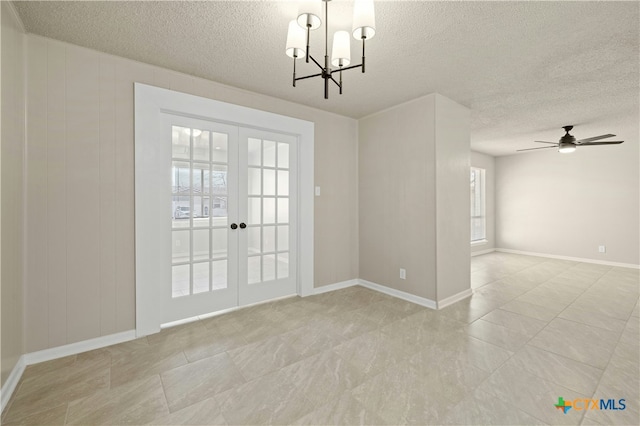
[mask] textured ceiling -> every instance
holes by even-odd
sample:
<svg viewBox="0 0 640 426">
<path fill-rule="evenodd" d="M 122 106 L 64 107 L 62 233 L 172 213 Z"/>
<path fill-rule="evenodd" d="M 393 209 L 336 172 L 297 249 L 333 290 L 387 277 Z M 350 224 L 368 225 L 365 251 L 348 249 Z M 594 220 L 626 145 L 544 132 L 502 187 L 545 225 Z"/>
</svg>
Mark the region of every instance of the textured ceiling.
<svg viewBox="0 0 640 426">
<path fill-rule="evenodd" d="M 284 54 L 287 25 L 297 12 L 297 3 L 268 1 L 150 2 L 13 2 L 29 32 L 198 76 L 219 82 L 357 118 L 436 91 L 472 109 L 472 149 L 496 155 L 512 154 L 518 148 L 533 147 L 533 139 L 556 141 L 562 134 L 561 125 L 574 124 L 577 139 L 611 132 L 631 143 L 638 143 L 639 85 L 639 2 L 436 2 L 376 1 L 376 35 L 367 45 L 367 74 L 352 70 L 344 74 L 344 94 L 340 97 L 333 86 L 329 100 L 323 99 L 321 79 L 300 81 L 297 88 L 291 87 L 292 60 Z M 330 33 L 339 28 L 350 30 L 353 2 L 335 0 L 330 3 Z M 321 30 L 312 31 L 311 53 L 321 59 L 324 42 Z M 298 75 L 317 72 L 311 64 L 299 63 Z M 352 39 L 352 62 L 358 62 L 360 44 Z"/>
</svg>

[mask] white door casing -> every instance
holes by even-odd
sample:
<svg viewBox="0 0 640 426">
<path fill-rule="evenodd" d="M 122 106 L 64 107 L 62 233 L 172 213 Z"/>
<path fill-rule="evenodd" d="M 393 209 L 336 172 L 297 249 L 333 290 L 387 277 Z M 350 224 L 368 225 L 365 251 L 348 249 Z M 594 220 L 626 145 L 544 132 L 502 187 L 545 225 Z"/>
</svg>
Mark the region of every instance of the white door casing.
<svg viewBox="0 0 640 426">
<path fill-rule="evenodd" d="M 214 122 L 212 126 L 224 124 L 248 128 L 247 132 L 272 132 L 285 137 L 292 137 L 298 154 L 290 160 L 298 170 L 296 182 L 290 190 L 296 190 L 297 201 L 293 210 L 297 210 L 297 234 L 292 245 L 296 248 L 295 275 L 295 292 L 302 297 L 313 293 L 313 144 L 314 127 L 313 123 L 293 118 L 146 85 L 135 82 L 135 199 L 136 249 L 136 335 L 142 336 L 158 332 L 163 321 L 162 310 L 162 298 L 157 284 L 171 279 L 171 271 L 167 272 L 167 267 L 159 267 L 159 259 L 166 259 L 169 266 L 172 258 L 170 233 L 157 231 L 171 228 L 170 216 L 156 214 L 167 209 L 167 190 L 171 185 L 171 178 L 163 159 L 171 158 L 171 145 L 162 137 L 163 127 L 163 114 Z M 259 296 L 247 297 L 240 296 L 241 305 L 264 299 Z"/>
</svg>

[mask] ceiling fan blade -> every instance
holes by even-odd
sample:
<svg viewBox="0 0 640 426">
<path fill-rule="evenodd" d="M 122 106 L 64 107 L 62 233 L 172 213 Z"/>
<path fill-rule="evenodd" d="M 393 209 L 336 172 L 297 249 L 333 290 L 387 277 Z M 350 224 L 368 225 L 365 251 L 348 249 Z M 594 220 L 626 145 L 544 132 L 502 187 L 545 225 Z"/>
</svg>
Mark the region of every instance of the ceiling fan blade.
<svg viewBox="0 0 640 426">
<path fill-rule="evenodd" d="M 582 143 L 594 141 L 607 138 L 617 136 L 613 134 L 607 134 L 605 135 L 604 135 L 588 138 L 575 141 L 576 144 L 582 144 Z"/>
<path fill-rule="evenodd" d="M 549 144 L 558 145 L 558 143 L 556 142 L 539 141 L 538 141 L 534 141 L 534 142 L 539 143 L 545 143 Z"/>
<path fill-rule="evenodd" d="M 521 149 L 516 151 L 516 152 L 525 151 L 535 150 L 544 149 L 553 148 L 557 148 L 558 145 L 554 145 L 556 146 L 548 146 L 536 148 Z"/>
<path fill-rule="evenodd" d="M 624 142 L 624 141 L 606 141 L 601 142 L 597 142 L 585 143 L 578 145 L 581 146 L 590 146 L 603 145 L 620 144 Z"/>
</svg>

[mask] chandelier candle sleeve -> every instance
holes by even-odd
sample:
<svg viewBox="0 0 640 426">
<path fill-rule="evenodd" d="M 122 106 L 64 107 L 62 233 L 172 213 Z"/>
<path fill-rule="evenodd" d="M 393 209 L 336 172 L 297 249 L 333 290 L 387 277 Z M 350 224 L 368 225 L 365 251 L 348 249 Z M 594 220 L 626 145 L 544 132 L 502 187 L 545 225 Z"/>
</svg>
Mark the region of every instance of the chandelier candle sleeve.
<svg viewBox="0 0 640 426">
<path fill-rule="evenodd" d="M 351 69 L 361 68 L 363 74 L 365 70 L 365 39 L 371 39 L 375 34 L 375 17 L 373 0 L 356 0 L 354 4 L 354 16 L 352 28 L 352 34 L 356 40 L 362 40 L 362 64 L 350 65 L 351 61 L 350 48 L 350 39 L 348 31 L 338 31 L 334 34 L 333 39 L 331 62 L 329 62 L 328 39 L 329 0 L 302 0 L 299 4 L 298 14 L 295 20 L 289 26 L 286 48 L 286 54 L 294 59 L 293 74 L 293 86 L 296 87 L 296 81 L 317 77 L 321 77 L 324 81 L 324 98 L 328 99 L 330 81 L 337 85 L 342 95 L 342 72 Z M 318 28 L 324 24 L 325 46 L 324 61 L 318 60 L 311 55 L 310 48 L 310 31 Z M 319 69 L 317 73 L 300 77 L 296 77 L 296 61 L 301 55 L 305 56 L 305 63 L 313 62 Z M 333 73 L 339 73 L 339 82 L 334 78 Z M 302 33 L 294 26 L 296 22 Z"/>
</svg>

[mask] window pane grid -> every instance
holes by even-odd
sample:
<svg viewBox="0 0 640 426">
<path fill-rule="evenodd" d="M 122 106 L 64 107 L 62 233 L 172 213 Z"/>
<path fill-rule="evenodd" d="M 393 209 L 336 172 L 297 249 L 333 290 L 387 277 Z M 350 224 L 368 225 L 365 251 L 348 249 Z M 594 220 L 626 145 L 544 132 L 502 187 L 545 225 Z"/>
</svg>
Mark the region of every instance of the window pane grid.
<svg viewBox="0 0 640 426">
<path fill-rule="evenodd" d="M 484 240 L 486 236 L 485 199 L 485 187 L 484 183 L 485 169 L 475 168 L 472 167 L 470 174 L 470 205 L 471 209 L 470 213 L 471 219 L 471 242 Z"/>
<path fill-rule="evenodd" d="M 172 131 L 173 141 L 173 176 L 172 195 L 175 206 L 172 224 L 173 232 L 188 232 L 189 254 L 177 262 L 171 261 L 175 271 L 172 276 L 172 298 L 211 291 L 218 288 L 226 288 L 226 270 L 222 271 L 217 270 L 226 268 L 227 252 L 215 254 L 213 230 L 226 229 L 227 190 L 226 185 L 227 163 L 220 160 L 226 158 L 226 135 L 212 132 L 174 126 Z M 216 149 L 225 149 L 214 153 L 210 146 L 216 137 Z M 176 248 L 178 238 L 174 236 L 174 251 Z M 225 234 L 224 239 L 225 248 L 227 243 Z"/>
</svg>

